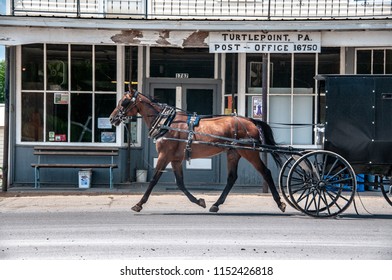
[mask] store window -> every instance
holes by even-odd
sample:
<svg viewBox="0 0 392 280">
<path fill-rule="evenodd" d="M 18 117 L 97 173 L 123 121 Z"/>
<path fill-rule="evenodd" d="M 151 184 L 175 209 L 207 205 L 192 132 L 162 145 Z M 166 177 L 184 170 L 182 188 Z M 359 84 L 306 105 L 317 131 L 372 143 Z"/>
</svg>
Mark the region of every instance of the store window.
<svg viewBox="0 0 392 280">
<path fill-rule="evenodd" d="M 43 142 L 112 143 L 116 142 L 116 130 L 111 125 L 108 120 L 109 115 L 116 105 L 117 57 L 117 51 L 116 46 L 110 46 L 42 44 L 22 45 L 22 66 L 21 121 L 21 142 Z"/>
<path fill-rule="evenodd" d="M 318 94 L 317 83 L 314 78 L 316 74 L 339 74 L 340 64 L 340 48 L 322 48 L 321 53 L 316 54 L 312 53 L 308 54 L 268 54 L 268 111 L 269 117 L 268 121 L 273 128 L 275 137 L 278 143 L 292 145 L 312 145 L 314 142 L 314 124 L 323 120 L 326 112 L 321 104 L 325 103 L 325 93 Z M 247 76 L 246 111 L 248 117 L 258 118 L 262 117 L 261 113 L 263 108 L 261 91 L 262 89 L 262 83 L 260 77 L 262 74 L 262 56 L 259 54 L 247 54 L 246 64 Z"/>
<path fill-rule="evenodd" d="M 356 49 L 356 74 L 392 74 L 392 49 Z"/>
</svg>

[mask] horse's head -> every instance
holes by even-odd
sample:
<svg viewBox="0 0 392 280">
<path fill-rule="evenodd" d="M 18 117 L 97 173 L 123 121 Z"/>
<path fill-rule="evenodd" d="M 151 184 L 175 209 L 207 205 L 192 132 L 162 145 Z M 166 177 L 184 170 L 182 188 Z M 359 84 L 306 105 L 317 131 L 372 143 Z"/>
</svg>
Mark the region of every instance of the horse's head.
<svg viewBox="0 0 392 280">
<path fill-rule="evenodd" d="M 113 111 L 110 116 L 110 121 L 112 125 L 118 126 L 121 122 L 125 121 L 127 117 L 134 116 L 136 116 L 138 112 L 138 109 L 136 105 L 137 103 L 137 98 L 140 93 L 137 91 L 131 90 L 133 91 L 125 93 L 121 100 L 119 101 L 117 106 Z"/>
</svg>

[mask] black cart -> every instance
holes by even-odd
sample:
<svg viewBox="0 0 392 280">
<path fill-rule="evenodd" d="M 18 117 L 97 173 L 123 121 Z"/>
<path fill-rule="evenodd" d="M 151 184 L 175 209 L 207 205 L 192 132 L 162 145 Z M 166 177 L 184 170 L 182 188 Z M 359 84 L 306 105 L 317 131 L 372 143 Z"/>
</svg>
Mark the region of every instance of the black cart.
<svg viewBox="0 0 392 280">
<path fill-rule="evenodd" d="M 316 77 L 320 88 L 325 88 L 325 105 L 318 104 L 325 107 L 325 123 L 318 127 L 321 132 L 325 132 L 322 150 L 308 151 L 291 155 L 281 169 L 279 180 L 281 190 L 284 197 L 291 206 L 310 216 L 321 217 L 329 217 L 338 215 L 347 209 L 353 201 L 357 188 L 357 176 L 363 176 L 361 184 L 375 188 L 380 188 L 388 203 L 392 205 L 391 199 L 392 145 L 392 75 L 320 75 Z"/>
</svg>

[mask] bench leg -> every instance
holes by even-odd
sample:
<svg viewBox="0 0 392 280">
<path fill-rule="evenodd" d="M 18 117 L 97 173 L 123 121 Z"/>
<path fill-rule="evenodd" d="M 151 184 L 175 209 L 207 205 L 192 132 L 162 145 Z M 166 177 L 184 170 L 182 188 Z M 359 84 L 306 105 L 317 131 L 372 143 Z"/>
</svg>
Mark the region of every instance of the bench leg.
<svg viewBox="0 0 392 280">
<path fill-rule="evenodd" d="M 39 167 L 35 167 L 35 189 L 41 188 L 40 187 L 40 172 Z"/>
<path fill-rule="evenodd" d="M 110 167 L 110 189 L 113 189 L 113 169 L 114 168 Z"/>
</svg>

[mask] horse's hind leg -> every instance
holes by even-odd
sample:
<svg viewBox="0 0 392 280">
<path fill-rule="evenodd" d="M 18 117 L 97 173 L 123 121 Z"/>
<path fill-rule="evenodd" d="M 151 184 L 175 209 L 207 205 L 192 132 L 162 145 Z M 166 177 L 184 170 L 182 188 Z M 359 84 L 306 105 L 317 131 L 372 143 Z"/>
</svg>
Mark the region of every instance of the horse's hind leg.
<svg viewBox="0 0 392 280">
<path fill-rule="evenodd" d="M 171 161 L 173 170 L 176 179 L 176 183 L 178 187 L 187 197 L 190 201 L 204 208 L 206 208 L 206 204 L 204 199 L 200 198 L 201 199 L 196 199 L 186 188 L 184 184 L 183 173 L 182 165 L 182 161 Z"/>
<path fill-rule="evenodd" d="M 156 185 L 160 178 L 164 169 L 165 169 L 168 163 L 166 160 L 159 157 L 157 163 L 155 170 L 155 172 L 150 182 L 148 187 L 140 201 L 134 206 L 131 209 L 134 211 L 139 212 L 142 210 L 142 206 L 146 203 L 155 185 Z"/>
<path fill-rule="evenodd" d="M 255 151 L 243 151 L 239 153 L 252 164 L 255 168 L 257 170 L 260 172 L 264 179 L 267 183 L 275 201 L 282 212 L 285 212 L 286 207 L 286 203 L 282 202 L 272 177 L 271 172 L 265 165 L 261 160 L 260 157 L 259 152 Z"/>
<path fill-rule="evenodd" d="M 238 163 L 241 157 L 238 153 L 237 151 L 232 149 L 227 152 L 227 162 L 228 174 L 227 183 L 222 193 L 218 199 L 211 207 L 209 210 L 211 212 L 218 212 L 219 210 L 219 206 L 224 203 L 226 199 L 234 184 L 238 177 L 237 171 L 238 167 Z"/>
</svg>

